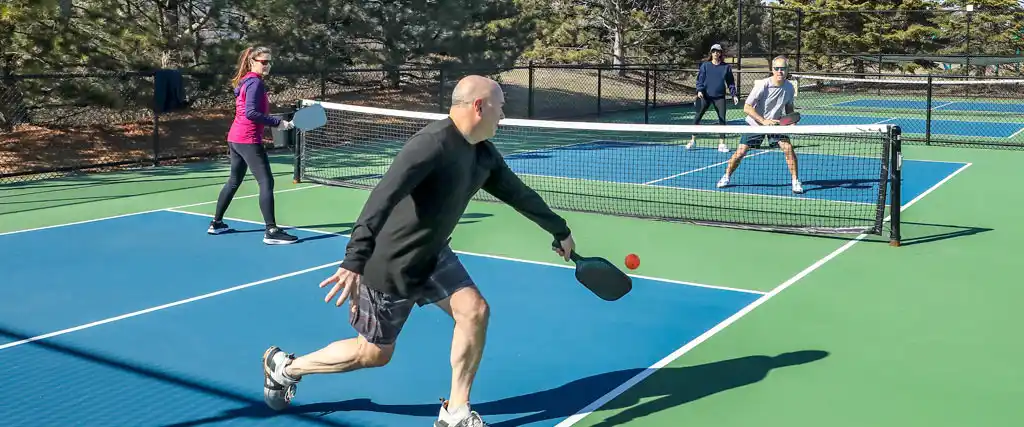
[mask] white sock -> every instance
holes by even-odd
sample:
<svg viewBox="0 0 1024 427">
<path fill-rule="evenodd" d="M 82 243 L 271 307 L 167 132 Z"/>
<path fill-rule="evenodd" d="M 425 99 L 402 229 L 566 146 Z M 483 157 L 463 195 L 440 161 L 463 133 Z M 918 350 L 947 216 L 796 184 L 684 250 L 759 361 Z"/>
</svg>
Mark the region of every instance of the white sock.
<svg viewBox="0 0 1024 427">
<path fill-rule="evenodd" d="M 470 416 L 470 410 L 468 402 L 451 411 L 452 408 L 447 408 L 443 407 L 439 418 L 451 425 L 453 425 Z"/>
</svg>

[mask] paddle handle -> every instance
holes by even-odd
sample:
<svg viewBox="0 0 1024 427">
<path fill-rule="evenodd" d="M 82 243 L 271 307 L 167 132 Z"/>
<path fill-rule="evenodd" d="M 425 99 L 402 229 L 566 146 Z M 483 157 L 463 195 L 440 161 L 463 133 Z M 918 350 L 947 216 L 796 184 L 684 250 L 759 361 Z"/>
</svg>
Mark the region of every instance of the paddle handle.
<svg viewBox="0 0 1024 427">
<path fill-rule="evenodd" d="M 582 257 L 573 250 L 573 251 L 570 252 L 570 259 L 575 262 L 579 261 Z M 554 240 L 552 244 L 552 247 L 557 249 L 561 248 L 561 244 L 558 240 Z"/>
</svg>

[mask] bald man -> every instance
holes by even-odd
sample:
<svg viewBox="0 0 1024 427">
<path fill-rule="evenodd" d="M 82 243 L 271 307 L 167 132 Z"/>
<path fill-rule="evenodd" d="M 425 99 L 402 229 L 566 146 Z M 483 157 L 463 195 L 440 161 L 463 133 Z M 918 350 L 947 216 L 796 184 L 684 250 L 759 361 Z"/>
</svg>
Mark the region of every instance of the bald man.
<svg viewBox="0 0 1024 427">
<path fill-rule="evenodd" d="M 447 246 L 450 236 L 475 192 L 482 189 L 508 204 L 552 235 L 562 245 L 554 251 L 567 260 L 575 245 L 565 220 L 553 212 L 541 197 L 518 178 L 489 139 L 494 136 L 503 114 L 504 96 L 498 83 L 480 76 L 468 76 L 455 85 L 449 117 L 428 124 L 408 140 L 366 202 L 352 232 L 345 257 L 336 273 L 322 282 L 321 287 L 332 286 L 324 301 L 331 302 L 340 291 L 335 305 L 340 307 L 347 298 L 350 302 L 350 322 L 358 334 L 355 338 L 337 341 L 316 352 L 297 358 L 273 346 L 264 353 L 265 401 L 272 409 L 283 410 L 291 401 L 301 377 L 312 374 L 336 373 L 386 365 L 391 359 L 397 338 L 414 307 L 434 304 L 454 318 L 454 332 L 451 347 L 451 395 L 442 403 L 435 427 L 467 427 L 484 425 L 478 414 L 469 408 L 470 390 L 482 356 L 490 307 L 454 252 Z"/>
</svg>

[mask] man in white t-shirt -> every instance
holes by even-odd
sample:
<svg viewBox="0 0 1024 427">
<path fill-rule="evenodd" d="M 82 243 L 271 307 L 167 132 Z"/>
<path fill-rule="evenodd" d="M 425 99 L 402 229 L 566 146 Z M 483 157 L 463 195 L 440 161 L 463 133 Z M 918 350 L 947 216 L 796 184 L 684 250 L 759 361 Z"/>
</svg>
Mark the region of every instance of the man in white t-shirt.
<svg viewBox="0 0 1024 427">
<path fill-rule="evenodd" d="M 772 59 L 772 77 L 756 81 L 744 104 L 744 111 L 747 115 L 746 122 L 753 126 L 777 126 L 781 117 L 794 111 L 795 86 L 785 78 L 788 67 L 788 61 L 783 55 Z M 728 162 L 726 172 L 717 184 L 719 188 L 727 186 L 731 176 L 743 159 L 749 148 L 760 148 L 764 139 L 768 138 L 770 147 L 781 147 L 792 178 L 792 192 L 803 193 L 802 185 L 798 178 L 797 157 L 788 136 L 780 133 L 769 133 L 767 134 L 749 134 L 742 138 L 737 149 Z"/>
</svg>

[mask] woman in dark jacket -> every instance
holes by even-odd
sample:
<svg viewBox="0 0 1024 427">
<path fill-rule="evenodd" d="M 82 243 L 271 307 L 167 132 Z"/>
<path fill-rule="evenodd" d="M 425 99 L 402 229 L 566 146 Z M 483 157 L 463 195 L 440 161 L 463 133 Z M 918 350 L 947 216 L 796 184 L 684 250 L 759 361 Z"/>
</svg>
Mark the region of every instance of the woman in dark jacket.
<svg viewBox="0 0 1024 427">
<path fill-rule="evenodd" d="M 710 60 L 702 63 L 697 76 L 694 125 L 699 125 L 709 106 L 714 106 L 718 116 L 718 124 L 727 125 L 726 115 L 725 90 L 727 86 L 735 106 L 738 102 L 737 90 L 731 65 L 724 63 L 721 44 L 716 44 L 711 47 Z M 728 152 L 729 150 L 725 143 L 724 135 L 720 135 L 718 151 Z M 692 135 L 686 149 L 692 149 L 696 142 L 696 135 Z"/>
</svg>

